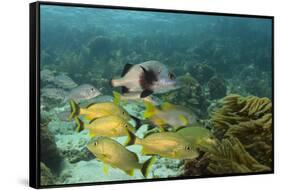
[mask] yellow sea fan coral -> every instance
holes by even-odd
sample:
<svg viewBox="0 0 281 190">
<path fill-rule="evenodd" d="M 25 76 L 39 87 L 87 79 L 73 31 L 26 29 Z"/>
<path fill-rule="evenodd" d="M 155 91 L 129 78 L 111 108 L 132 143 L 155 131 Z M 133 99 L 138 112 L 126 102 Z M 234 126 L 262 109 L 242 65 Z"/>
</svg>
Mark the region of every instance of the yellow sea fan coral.
<svg viewBox="0 0 281 190">
<path fill-rule="evenodd" d="M 271 169 L 267 166 L 261 164 L 247 152 L 243 146 L 237 138 L 229 136 L 228 138 L 223 139 L 219 145 L 214 147 L 210 149 L 206 156 L 209 160 L 209 164 L 207 168 L 207 170 L 214 174 L 240 173 L 259 172 L 270 171 Z"/>
<path fill-rule="evenodd" d="M 237 137 L 244 146 L 249 153 L 256 158 L 259 162 L 268 166 L 271 166 L 272 162 L 272 104 L 270 99 L 266 98 L 261 98 L 253 96 L 243 97 L 239 95 L 231 94 L 222 99 L 222 107 L 221 107 L 211 114 L 211 122 L 214 132 L 217 137 L 221 139 L 227 136 L 232 136 Z"/>
</svg>

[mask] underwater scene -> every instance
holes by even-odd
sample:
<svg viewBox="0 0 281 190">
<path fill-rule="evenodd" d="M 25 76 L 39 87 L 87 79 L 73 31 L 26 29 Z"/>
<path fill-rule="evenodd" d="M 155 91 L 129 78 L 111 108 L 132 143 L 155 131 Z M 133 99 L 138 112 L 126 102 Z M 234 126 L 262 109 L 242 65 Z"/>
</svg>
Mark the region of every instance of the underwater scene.
<svg viewBox="0 0 281 190">
<path fill-rule="evenodd" d="M 51 185 L 89 183 L 115 181 L 126 181 L 142 179 L 161 179 L 184 178 L 252 173 L 267 173 L 273 171 L 272 133 L 273 129 L 272 80 L 272 22 L 271 18 L 227 16 L 185 13 L 161 12 L 82 7 L 51 5 L 40 5 L 40 182 L 42 186 Z"/>
</svg>

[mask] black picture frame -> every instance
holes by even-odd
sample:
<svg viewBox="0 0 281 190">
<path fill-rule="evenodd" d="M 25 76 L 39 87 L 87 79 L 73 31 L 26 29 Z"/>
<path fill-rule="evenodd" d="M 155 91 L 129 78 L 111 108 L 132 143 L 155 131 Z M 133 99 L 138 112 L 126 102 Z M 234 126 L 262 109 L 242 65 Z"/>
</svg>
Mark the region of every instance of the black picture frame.
<svg viewBox="0 0 281 190">
<path fill-rule="evenodd" d="M 29 19 L 30 51 L 30 76 L 29 87 L 30 85 L 29 94 L 30 92 L 29 101 L 29 120 L 30 124 L 29 133 L 29 142 L 30 148 L 29 157 L 29 185 L 34 188 L 48 188 L 63 187 L 82 186 L 93 185 L 116 184 L 126 183 L 147 182 L 156 181 L 179 180 L 199 178 L 220 177 L 226 177 L 247 175 L 270 174 L 274 174 L 274 17 L 272 16 L 253 15 L 228 13 L 206 12 L 202 12 L 182 10 L 171 10 L 151 8 L 131 7 L 120 6 L 98 5 L 71 3 L 48 2 L 40 1 L 38 2 L 30 3 L 29 13 L 30 17 Z M 81 7 L 96 8 L 111 9 L 126 10 L 145 11 L 173 13 L 181 13 L 203 15 L 215 15 L 232 17 L 263 18 L 271 20 L 272 24 L 272 96 L 272 118 L 273 122 L 272 133 L 273 144 L 272 145 L 273 150 L 272 155 L 272 171 L 265 172 L 247 173 L 229 174 L 205 176 L 182 177 L 178 177 L 154 179 L 146 179 L 136 180 L 120 181 L 100 182 L 84 183 L 72 184 L 50 185 L 44 186 L 40 185 L 40 113 L 40 5 L 54 5 L 58 6 Z"/>
</svg>

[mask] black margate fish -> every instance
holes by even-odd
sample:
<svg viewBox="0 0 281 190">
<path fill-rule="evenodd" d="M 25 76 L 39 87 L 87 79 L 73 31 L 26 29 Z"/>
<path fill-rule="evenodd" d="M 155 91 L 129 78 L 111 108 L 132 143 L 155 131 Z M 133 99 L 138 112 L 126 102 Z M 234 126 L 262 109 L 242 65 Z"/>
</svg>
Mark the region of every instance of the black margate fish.
<svg viewBox="0 0 281 190">
<path fill-rule="evenodd" d="M 165 65 L 157 61 L 150 60 L 152 61 L 147 61 L 136 65 L 128 64 L 125 65 L 123 72 L 121 76 L 123 78 L 115 79 L 111 80 L 111 85 L 115 87 L 122 86 L 122 93 L 139 92 L 141 98 L 146 97 L 154 93 L 155 94 L 164 93 L 179 88 L 174 76 L 168 69 Z"/>
</svg>

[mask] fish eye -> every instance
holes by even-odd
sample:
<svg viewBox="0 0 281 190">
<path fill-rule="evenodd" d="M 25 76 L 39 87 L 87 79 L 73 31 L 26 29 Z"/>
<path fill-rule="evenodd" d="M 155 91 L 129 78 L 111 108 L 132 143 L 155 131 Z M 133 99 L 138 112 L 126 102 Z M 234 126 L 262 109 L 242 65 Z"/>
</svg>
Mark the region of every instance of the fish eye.
<svg viewBox="0 0 281 190">
<path fill-rule="evenodd" d="M 125 111 L 123 111 L 122 114 L 125 115 Z"/>
<path fill-rule="evenodd" d="M 125 128 L 128 128 L 128 125 L 125 125 Z"/>
<path fill-rule="evenodd" d="M 192 149 L 188 146 L 187 147 L 186 145 L 185 150 L 189 150 L 188 151 Z"/>
<path fill-rule="evenodd" d="M 94 143 L 94 146 L 97 146 L 98 144 L 98 142 L 96 140 Z"/>
<path fill-rule="evenodd" d="M 170 71 L 168 74 L 168 77 L 173 80 L 174 79 L 175 79 L 174 73 L 173 75 Z"/>
<path fill-rule="evenodd" d="M 94 88 L 91 88 L 92 93 L 94 90 Z"/>
</svg>

